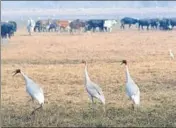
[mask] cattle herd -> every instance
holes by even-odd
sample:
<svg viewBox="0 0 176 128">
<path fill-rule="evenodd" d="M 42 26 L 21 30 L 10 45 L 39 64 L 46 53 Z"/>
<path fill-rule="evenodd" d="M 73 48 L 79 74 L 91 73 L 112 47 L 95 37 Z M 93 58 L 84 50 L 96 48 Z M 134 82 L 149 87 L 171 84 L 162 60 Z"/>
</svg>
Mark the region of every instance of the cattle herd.
<svg viewBox="0 0 176 128">
<path fill-rule="evenodd" d="M 138 28 L 139 30 L 141 29 L 143 30 L 144 25 L 148 31 L 150 26 L 151 29 L 170 30 L 171 30 L 175 27 L 173 26 L 176 26 L 176 18 L 165 18 L 161 19 L 157 18 L 146 19 L 148 18 L 144 19 L 136 19 L 128 17 L 124 17 L 126 18 L 121 19 L 121 28 L 125 29 L 123 28 L 125 28 L 125 24 L 128 24 L 130 29 L 131 25 L 136 24 L 138 24 Z"/>
<path fill-rule="evenodd" d="M 71 33 L 72 33 L 78 30 L 82 32 L 92 31 L 94 32 L 98 31 L 103 32 L 110 32 L 112 31 L 112 27 L 118 23 L 118 20 L 99 19 L 95 20 L 96 19 L 88 20 L 82 20 L 78 19 L 74 20 L 59 20 L 55 19 L 51 20 L 52 19 L 34 21 L 31 18 L 29 21 L 28 19 L 28 26 L 26 27 L 35 32 L 48 32 L 52 31 L 59 32 L 67 31 Z M 132 25 L 136 25 L 137 28 L 138 26 L 138 30 L 143 30 L 145 26 L 147 30 L 151 29 L 168 30 L 172 30 L 176 24 L 176 18 L 161 18 L 163 19 L 155 18 L 151 18 L 137 19 L 129 17 L 125 17 L 120 20 L 120 27 L 121 29 L 125 29 L 125 25 L 128 25 L 128 28 L 131 28 Z M 9 21 L 7 22 L 1 22 L 1 37 L 4 38 L 10 37 L 13 36 L 17 29 L 17 23 L 14 21 Z M 32 27 L 32 23 L 34 23 L 33 25 Z"/>
<path fill-rule="evenodd" d="M 71 33 L 77 30 L 84 31 L 88 31 L 93 30 L 95 33 L 96 29 L 99 29 L 99 31 L 104 31 L 104 30 L 108 31 L 112 30 L 110 28 L 118 22 L 115 20 L 86 20 L 88 21 L 84 20 L 81 20 L 77 19 L 72 21 L 70 20 L 53 20 L 47 19 L 49 20 L 38 20 L 35 25 L 34 28 L 34 32 L 38 31 L 39 32 L 50 31 L 48 32 L 53 31 L 69 31 Z"/>
</svg>

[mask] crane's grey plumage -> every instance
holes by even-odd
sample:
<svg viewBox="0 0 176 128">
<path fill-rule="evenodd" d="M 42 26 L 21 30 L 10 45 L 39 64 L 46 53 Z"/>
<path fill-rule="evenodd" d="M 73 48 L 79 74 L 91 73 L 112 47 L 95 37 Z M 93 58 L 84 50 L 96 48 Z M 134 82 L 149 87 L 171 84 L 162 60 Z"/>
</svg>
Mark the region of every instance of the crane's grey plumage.
<svg viewBox="0 0 176 128">
<path fill-rule="evenodd" d="M 174 59 L 174 55 L 171 49 L 169 49 L 169 53 L 171 58 Z"/>
<path fill-rule="evenodd" d="M 130 75 L 128 68 L 127 62 L 128 61 L 124 60 L 123 59 L 122 64 L 125 64 L 126 68 L 126 92 L 129 97 L 133 102 L 133 108 L 135 103 L 135 105 L 140 105 L 140 91 L 138 87 L 133 80 Z"/>
<path fill-rule="evenodd" d="M 88 93 L 89 98 L 90 98 L 93 104 L 93 101 L 94 103 L 93 98 L 97 98 L 98 99 L 105 105 L 105 99 L 101 88 L 96 84 L 90 80 L 87 70 L 87 62 L 83 60 L 82 63 L 86 64 L 85 65 L 85 87 Z"/>
<path fill-rule="evenodd" d="M 42 107 L 44 103 L 44 94 L 42 88 L 40 88 L 38 84 L 37 84 L 31 79 L 26 75 L 19 69 L 18 69 L 13 72 L 16 73 L 12 76 L 14 76 L 18 73 L 21 73 L 25 81 L 26 86 L 26 90 L 29 95 L 31 96 L 32 100 L 34 100 L 34 99 L 38 101 L 40 105 L 40 107 L 35 109 L 31 114 L 34 114 L 35 111 L 41 108 L 42 108 Z"/>
</svg>

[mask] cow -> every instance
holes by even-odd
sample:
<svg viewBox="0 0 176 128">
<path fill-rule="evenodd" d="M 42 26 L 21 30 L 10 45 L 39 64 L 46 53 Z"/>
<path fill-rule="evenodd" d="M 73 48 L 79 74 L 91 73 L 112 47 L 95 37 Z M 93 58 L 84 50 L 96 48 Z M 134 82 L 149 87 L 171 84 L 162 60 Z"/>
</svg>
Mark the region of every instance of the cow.
<svg viewBox="0 0 176 128">
<path fill-rule="evenodd" d="M 57 31 L 59 27 L 54 20 L 50 25 L 48 31 L 51 32 L 49 31 L 54 30 L 56 32 Z"/>
<path fill-rule="evenodd" d="M 67 20 L 55 20 L 55 25 L 56 23 L 57 29 L 58 27 L 60 31 L 69 31 L 69 26 L 70 22 Z"/>
<path fill-rule="evenodd" d="M 176 26 L 176 18 L 170 18 L 169 21 L 170 19 L 170 24 L 172 27 L 173 30 L 174 26 Z"/>
<path fill-rule="evenodd" d="M 34 29 L 34 33 L 35 32 L 38 30 L 39 33 L 41 31 L 41 27 L 40 20 L 39 20 L 37 21 L 36 21 Z"/>
<path fill-rule="evenodd" d="M 103 33 L 104 29 L 104 24 L 105 20 L 88 20 L 87 22 L 86 20 L 85 28 L 86 26 L 86 31 L 89 31 L 93 29 L 93 32 L 95 32 L 96 28 L 99 28 L 99 31 L 102 31 Z"/>
<path fill-rule="evenodd" d="M 117 24 L 117 21 L 115 20 L 105 20 L 104 25 L 104 31 L 109 32 L 113 31 L 112 30 L 112 27 Z"/>
<path fill-rule="evenodd" d="M 35 21 L 31 19 L 28 20 L 27 29 L 29 33 L 30 36 L 31 34 L 34 30 L 35 25 Z"/>
<path fill-rule="evenodd" d="M 121 24 L 120 28 L 123 29 L 124 29 L 126 24 L 130 25 L 129 26 L 129 29 L 133 23 L 134 24 L 138 23 L 138 20 L 134 18 L 129 17 L 125 17 L 120 20 Z"/>
<path fill-rule="evenodd" d="M 149 27 L 151 23 L 151 20 L 149 19 L 139 19 L 138 22 L 138 30 L 140 30 L 140 27 L 143 31 L 143 27 L 146 26 L 147 28 L 145 29 L 149 30 Z"/>
<path fill-rule="evenodd" d="M 159 26 L 160 30 L 171 30 L 172 28 L 170 20 L 171 19 L 165 18 L 161 19 L 159 21 Z"/>
<path fill-rule="evenodd" d="M 157 18 L 152 18 L 154 19 L 150 19 L 150 23 L 151 29 L 157 29 L 159 25 L 159 19 Z"/>
<path fill-rule="evenodd" d="M 72 34 L 74 30 L 79 30 L 79 33 L 81 30 L 82 32 L 85 27 L 86 23 L 85 21 L 82 21 L 78 19 L 74 20 L 69 24 L 70 30 L 71 35 Z"/>
<path fill-rule="evenodd" d="M 16 32 L 17 30 L 17 23 L 14 21 L 9 21 L 7 22 L 13 25 L 13 31 Z"/>
<path fill-rule="evenodd" d="M 34 29 L 35 33 L 37 29 L 39 32 L 44 31 L 42 32 L 46 31 L 45 32 L 49 30 L 49 27 L 51 23 L 51 20 L 49 19 L 47 20 L 38 20 L 35 25 Z"/>
<path fill-rule="evenodd" d="M 5 22 L 1 22 L 1 35 L 2 39 L 5 38 L 9 37 L 9 40 L 13 34 L 14 36 L 15 29 L 14 31 L 14 27 L 11 23 Z"/>
</svg>

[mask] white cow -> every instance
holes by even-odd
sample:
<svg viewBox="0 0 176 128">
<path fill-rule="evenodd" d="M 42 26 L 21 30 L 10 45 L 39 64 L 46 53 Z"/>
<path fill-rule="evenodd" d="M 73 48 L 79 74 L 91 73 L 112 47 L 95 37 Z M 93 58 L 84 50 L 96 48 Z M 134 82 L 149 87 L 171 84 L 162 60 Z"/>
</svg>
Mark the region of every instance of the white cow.
<svg viewBox="0 0 176 128">
<path fill-rule="evenodd" d="M 111 32 L 112 32 L 112 27 L 117 24 L 117 21 L 115 20 L 105 20 L 104 25 L 104 31 Z"/>
<path fill-rule="evenodd" d="M 27 28 L 27 29 L 29 33 L 30 36 L 31 34 L 34 30 L 35 25 L 35 21 L 30 18 L 28 21 Z"/>
</svg>

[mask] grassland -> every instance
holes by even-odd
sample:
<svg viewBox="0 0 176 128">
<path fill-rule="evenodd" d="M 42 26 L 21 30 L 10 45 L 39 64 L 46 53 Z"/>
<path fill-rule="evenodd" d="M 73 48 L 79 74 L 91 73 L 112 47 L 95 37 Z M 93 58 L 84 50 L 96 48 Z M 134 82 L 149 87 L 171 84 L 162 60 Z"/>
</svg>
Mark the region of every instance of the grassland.
<svg viewBox="0 0 176 128">
<path fill-rule="evenodd" d="M 11 40 L 6 44 L 1 46 L 1 102 L 2 126 L 91 126 L 93 127 L 108 126 L 176 126 L 176 61 L 170 61 L 168 50 L 170 47 L 176 53 L 176 41 L 175 30 L 167 32 L 161 31 L 138 31 L 133 29 L 123 31 L 118 30 L 112 33 L 76 34 L 75 35 L 51 33 L 34 33 L 33 36 L 28 36 L 25 30 L 19 30 Z M 32 118 L 30 114 L 34 107 L 38 107 L 38 103 L 27 102 L 30 98 L 25 91 L 25 82 L 20 74 L 12 78 L 12 71 L 19 68 L 31 78 L 38 83 L 44 89 L 45 97 L 45 104 L 43 110 L 39 110 Z M 91 80 L 100 85 L 104 93 L 106 100 L 106 113 L 103 113 L 102 105 L 96 101 L 96 111 L 93 113 L 87 93 L 84 87 L 84 65 L 80 63 L 82 59 L 88 60 L 88 69 Z M 128 60 L 130 73 L 132 77 L 138 85 L 141 91 L 141 108 L 135 111 L 131 110 L 131 102 L 125 94 L 125 68 L 118 61 L 124 59 Z"/>
</svg>

